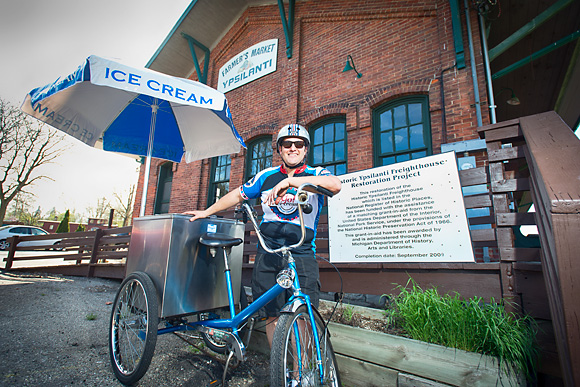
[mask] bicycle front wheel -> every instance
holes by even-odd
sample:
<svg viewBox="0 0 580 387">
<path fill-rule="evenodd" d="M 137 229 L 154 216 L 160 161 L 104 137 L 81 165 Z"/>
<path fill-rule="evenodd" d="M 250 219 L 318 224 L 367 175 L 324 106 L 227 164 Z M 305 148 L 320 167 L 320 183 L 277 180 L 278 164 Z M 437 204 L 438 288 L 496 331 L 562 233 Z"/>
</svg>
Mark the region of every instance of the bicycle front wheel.
<svg viewBox="0 0 580 387">
<path fill-rule="evenodd" d="M 314 317 L 319 338 L 322 361 L 323 377 L 321 381 L 318 365 L 315 341 L 312 327 L 306 306 L 302 305 L 292 314 L 282 314 L 278 320 L 273 339 L 271 354 L 271 386 L 329 386 L 336 387 L 341 386 L 340 378 L 335 356 L 330 340 L 329 332 L 324 329 L 324 325 L 318 313 L 314 311 Z"/>
<path fill-rule="evenodd" d="M 158 309 L 158 301 L 156 289 L 150 277 L 144 272 L 133 272 L 123 281 L 114 301 L 110 322 L 109 349 L 111 364 L 117 379 L 125 385 L 131 385 L 138 381 L 146 372 L 151 362 L 157 339 L 157 330 L 159 322 Z"/>
</svg>

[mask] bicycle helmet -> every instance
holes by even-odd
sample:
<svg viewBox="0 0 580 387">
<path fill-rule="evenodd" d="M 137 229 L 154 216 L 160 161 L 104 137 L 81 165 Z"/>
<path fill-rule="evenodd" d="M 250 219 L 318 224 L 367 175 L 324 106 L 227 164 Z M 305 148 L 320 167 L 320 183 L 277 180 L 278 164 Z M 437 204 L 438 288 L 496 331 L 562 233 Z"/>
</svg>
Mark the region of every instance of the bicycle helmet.
<svg viewBox="0 0 580 387">
<path fill-rule="evenodd" d="M 279 149 L 280 144 L 285 138 L 290 137 L 295 137 L 303 139 L 308 147 L 310 142 L 310 137 L 308 131 L 302 125 L 296 124 L 290 124 L 282 127 L 279 132 L 277 138 L 276 144 L 276 148 Z"/>
</svg>

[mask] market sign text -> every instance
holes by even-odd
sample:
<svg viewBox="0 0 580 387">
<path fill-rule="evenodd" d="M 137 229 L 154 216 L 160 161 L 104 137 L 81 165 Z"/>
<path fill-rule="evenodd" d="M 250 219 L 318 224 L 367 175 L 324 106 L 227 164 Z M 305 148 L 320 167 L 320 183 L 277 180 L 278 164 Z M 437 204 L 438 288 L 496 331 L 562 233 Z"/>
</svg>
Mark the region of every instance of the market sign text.
<svg viewBox="0 0 580 387">
<path fill-rule="evenodd" d="M 231 59 L 223 66 L 219 69 L 218 87 L 218 91 L 225 93 L 271 73 L 276 71 L 277 61 L 278 39 L 271 39 L 257 44 L 240 53 Z"/>
</svg>

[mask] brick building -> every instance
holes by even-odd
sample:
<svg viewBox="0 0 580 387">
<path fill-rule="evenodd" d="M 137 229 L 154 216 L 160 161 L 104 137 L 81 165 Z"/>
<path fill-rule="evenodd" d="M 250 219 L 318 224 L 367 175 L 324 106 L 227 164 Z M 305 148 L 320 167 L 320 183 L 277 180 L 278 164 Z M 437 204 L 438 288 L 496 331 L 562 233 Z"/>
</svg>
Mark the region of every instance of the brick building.
<svg viewBox="0 0 580 387">
<path fill-rule="evenodd" d="M 473 80 L 477 79 L 480 100 L 486 100 L 482 52 L 478 32 L 474 29 L 472 37 L 476 73 L 471 72 L 468 46 L 460 43 L 468 40 L 465 19 L 459 21 L 459 11 L 451 7 L 449 1 L 359 1 L 354 8 L 352 1 L 300 1 L 285 5 L 284 13 L 277 4 L 248 5 L 221 34 L 209 51 L 209 62 L 198 77 L 194 61 L 202 64 L 199 40 L 178 30 L 188 19 L 204 12 L 205 4 L 197 4 L 187 12 L 147 67 L 173 75 L 195 79 L 206 78 L 208 85 L 217 88 L 220 68 L 251 46 L 273 39 L 278 41 L 276 71 L 226 93 L 236 127 L 249 147 L 239 153 L 208 160 L 176 164 L 156 159 L 152 164 L 146 214 L 168 212 L 174 213 L 205 207 L 224 191 L 224 186 L 237 187 L 254 174 L 257 167 L 281 162 L 274 149 L 275 134 L 283 124 L 298 122 L 307 127 L 313 137 L 310 164 L 325 165 L 337 173 L 352 172 L 441 152 L 441 144 L 476 139 L 477 115 Z M 195 50 L 193 55 L 188 51 L 179 54 L 190 57 L 184 67 L 170 45 L 176 36 Z M 483 110 L 480 121 L 489 124 L 489 114 Z M 344 71 L 346 61 L 357 70 Z M 142 190 L 143 170 L 138 188 Z M 473 13 L 471 23 L 478 24 Z"/>
<path fill-rule="evenodd" d="M 194 0 L 146 66 L 152 69 L 174 76 L 199 80 L 214 88 L 221 88 L 220 77 L 239 69 L 244 74 L 245 52 L 253 47 L 264 48 L 273 40 L 277 41 L 275 70 L 226 92 L 234 123 L 249 148 L 234 154 L 187 163 L 152 160 L 145 215 L 205 208 L 218 197 L 242 184 L 265 166 L 279 164 L 281 160 L 275 149 L 276 134 L 283 125 L 296 122 L 306 126 L 311 136 L 310 165 L 324 165 L 337 174 L 354 172 L 456 149 L 462 156 L 475 156 L 477 167 L 486 163 L 477 131 L 478 126 L 555 110 L 569 127 L 576 128 L 580 121 L 580 74 L 579 57 L 580 2 L 569 0 L 514 1 L 506 2 L 479 0 L 304 0 L 300 1 Z M 375 288 L 393 284 L 393 276 L 410 271 L 434 284 L 453 283 L 446 290 L 456 290 L 467 297 L 485 287 L 478 279 L 486 266 L 477 264 L 468 267 L 383 265 L 378 268 L 365 267 L 365 283 Z M 553 339 L 547 338 L 542 372 L 560 377 L 552 346 Z M 545 295 L 530 292 L 528 308 L 534 309 L 534 318 L 547 319 Z M 543 289 L 541 274 L 526 272 L 532 290 Z M 512 275 L 510 263 L 498 262 L 502 281 Z M 136 198 L 142 198 L 144 171 L 142 167 Z M 133 213 L 137 215 L 141 202 L 137 199 Z"/>
</svg>

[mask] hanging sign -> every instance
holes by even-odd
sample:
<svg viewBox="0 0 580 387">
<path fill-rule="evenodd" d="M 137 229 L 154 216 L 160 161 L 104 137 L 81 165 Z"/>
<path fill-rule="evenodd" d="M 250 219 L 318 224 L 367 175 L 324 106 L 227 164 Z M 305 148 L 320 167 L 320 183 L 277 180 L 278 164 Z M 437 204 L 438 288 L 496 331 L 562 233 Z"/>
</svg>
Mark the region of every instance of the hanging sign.
<svg viewBox="0 0 580 387">
<path fill-rule="evenodd" d="M 328 211 L 330 257 L 332 262 L 344 263 L 397 262 L 474 262 L 473 252 L 454 151 L 441 154 L 339 176 L 342 186 L 341 193 L 329 200 Z"/>
<path fill-rule="evenodd" d="M 271 73 L 276 71 L 278 46 L 278 39 L 271 39 L 257 44 L 240 53 L 231 59 L 223 66 L 219 69 L 218 87 L 218 91 L 225 93 Z"/>
</svg>

